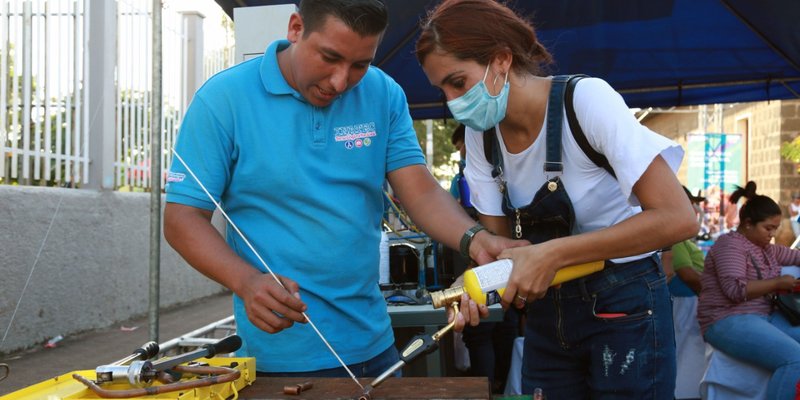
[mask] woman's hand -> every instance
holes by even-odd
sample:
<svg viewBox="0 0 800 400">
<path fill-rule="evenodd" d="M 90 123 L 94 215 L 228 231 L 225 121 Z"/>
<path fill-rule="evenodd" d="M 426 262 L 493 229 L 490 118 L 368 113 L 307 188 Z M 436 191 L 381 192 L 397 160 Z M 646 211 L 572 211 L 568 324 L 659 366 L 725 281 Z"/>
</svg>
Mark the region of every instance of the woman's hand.
<svg viewBox="0 0 800 400">
<path fill-rule="evenodd" d="M 557 270 L 562 266 L 557 263 L 555 258 L 551 256 L 547 249 L 549 243 L 545 242 L 540 244 L 507 249 L 500 254 L 499 258 L 511 258 L 514 266 L 503 296 L 503 302 L 504 308 L 512 304 L 521 309 L 528 302 L 544 297 L 554 278 Z"/>
<path fill-rule="evenodd" d="M 784 275 L 774 278 L 775 284 L 775 291 L 792 291 L 798 283 L 798 279 L 791 275 Z"/>
<path fill-rule="evenodd" d="M 769 279 L 763 279 L 748 280 L 746 284 L 746 296 L 745 300 L 751 300 L 759 298 L 763 296 L 779 292 L 783 292 L 792 291 L 799 282 L 796 278 L 791 275 L 784 275 Z"/>
</svg>

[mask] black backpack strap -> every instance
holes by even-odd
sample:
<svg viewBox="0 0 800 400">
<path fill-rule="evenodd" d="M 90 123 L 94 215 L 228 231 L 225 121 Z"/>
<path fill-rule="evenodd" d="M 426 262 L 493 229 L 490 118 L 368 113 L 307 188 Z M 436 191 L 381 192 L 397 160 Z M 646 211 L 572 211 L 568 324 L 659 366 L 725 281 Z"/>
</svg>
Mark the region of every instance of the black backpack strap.
<svg viewBox="0 0 800 400">
<path fill-rule="evenodd" d="M 567 82 L 564 100 L 565 108 L 571 132 L 578 145 L 591 161 L 596 165 L 603 168 L 616 179 L 616 174 L 605 156 L 594 149 L 588 141 L 579 123 L 574 109 L 573 100 L 574 89 L 578 81 L 587 75 L 571 75 Z"/>
<path fill-rule="evenodd" d="M 563 107 L 566 84 L 570 76 L 566 75 L 553 76 L 548 102 L 546 120 L 546 159 L 544 165 L 544 172 L 563 172 L 562 153 L 562 145 Z"/>
<path fill-rule="evenodd" d="M 483 141 L 484 155 L 486 160 L 494 166 L 495 164 L 493 157 L 494 148 L 493 144 L 495 135 L 496 136 L 494 127 L 493 127 L 483 132 Z"/>
<path fill-rule="evenodd" d="M 484 150 L 484 155 L 486 159 L 492 166 L 491 174 L 498 186 L 499 191 L 504 195 L 504 201 L 510 203 L 510 199 L 508 197 L 507 186 L 503 172 L 503 159 L 495 128 L 493 127 L 483 132 Z"/>
</svg>

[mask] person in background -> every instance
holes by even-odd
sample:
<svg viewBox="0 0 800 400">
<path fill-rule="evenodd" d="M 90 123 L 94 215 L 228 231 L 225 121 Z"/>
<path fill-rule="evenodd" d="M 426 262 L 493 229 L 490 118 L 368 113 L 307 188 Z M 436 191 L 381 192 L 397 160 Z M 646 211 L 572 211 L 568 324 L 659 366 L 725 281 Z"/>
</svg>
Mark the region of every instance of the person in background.
<svg viewBox="0 0 800 400">
<path fill-rule="evenodd" d="M 692 209 L 674 173 L 684 153 L 678 144 L 638 124 L 619 94 L 601 79 L 585 78 L 577 82 L 572 101 L 576 117 L 591 147 L 608 161 L 610 171 L 592 161 L 575 140 L 563 111 L 555 107 L 565 122 L 548 137 L 548 103 L 555 80 L 542 72 L 553 59 L 538 40 L 531 25 L 503 4 L 492 0 L 446 0 L 430 11 L 423 23 L 416 47 L 417 58 L 432 85 L 442 90 L 454 119 L 466 125 L 467 164 L 465 171 L 473 202 L 483 226 L 499 235 L 527 238 L 533 245 L 503 251 L 500 257 L 513 259 L 513 270 L 502 298 L 505 306 L 527 307 L 522 379 L 523 394 L 533 394 L 536 388 L 551 399 L 575 399 L 611 397 L 637 399 L 672 399 L 675 382 L 675 352 L 669 291 L 655 251 L 696 235 L 699 228 Z M 555 274 L 560 268 L 598 260 L 607 260 L 603 271 L 549 289 Z M 484 144 L 487 136 L 499 157 L 486 158 Z M 546 158 L 546 148 L 561 139 L 550 153 L 562 159 Z M 544 172 L 546 163 L 554 172 Z"/>
<path fill-rule="evenodd" d="M 667 257 L 662 258 L 664 269 L 669 275 L 671 270 L 676 276 L 677 280 L 670 280 L 670 290 L 673 296 L 690 297 L 698 296 L 701 287 L 700 280 L 703 269 L 704 259 L 704 255 L 693 239 L 688 239 L 673 245 Z M 694 209 L 698 212 L 700 204 L 705 201 L 705 197 L 699 196 L 695 196 L 684 186 L 684 191 L 691 202 Z"/>
<path fill-rule="evenodd" d="M 795 237 L 796 238 L 800 237 L 800 193 L 794 192 L 792 195 L 792 199 L 790 203 L 787 208 L 788 208 L 790 224 Z"/>
<path fill-rule="evenodd" d="M 745 193 L 755 193 L 755 183 L 751 181 L 746 183 L 745 187 L 741 188 L 737 186 L 737 190 L 725 197 L 725 201 L 723 202 L 724 212 L 725 232 L 732 231 L 736 229 L 740 223 L 739 214 L 743 202 L 742 200 L 746 198 Z"/>
<path fill-rule="evenodd" d="M 793 290 L 799 283 L 792 275 L 781 275 L 781 266 L 800 264 L 800 251 L 771 243 L 782 220 L 782 210 L 775 201 L 766 196 L 757 194 L 755 182 L 749 181 L 745 188 L 739 188 L 731 194 L 732 199 L 746 198 L 739 212 L 740 223 L 737 229 L 718 238 L 707 255 L 701 280 L 702 289 L 699 297 L 698 320 L 706 341 L 716 349 L 732 357 L 772 371 L 772 376 L 768 385 L 767 398 L 778 400 L 795 399 L 796 383 L 800 378 L 800 326 L 792 326 L 780 312 L 774 310 L 770 297 L 777 292 Z"/>
<path fill-rule="evenodd" d="M 703 270 L 704 255 L 693 239 L 688 239 L 671 246 L 670 251 L 665 251 L 662 256 L 662 264 L 669 278 L 669 288 L 673 298 L 673 315 L 676 346 L 676 357 L 677 373 L 675 395 L 675 399 L 695 399 L 700 398 L 700 382 L 706 367 L 705 354 L 705 345 L 697 319 L 697 296 L 700 292 L 700 277 Z M 684 186 L 685 192 L 699 218 L 703 218 L 700 206 L 706 199 L 700 195 L 695 196 Z"/>
<path fill-rule="evenodd" d="M 377 376 L 398 361 L 390 319 L 379 286 L 379 249 L 383 183 L 387 180 L 413 221 L 432 238 L 452 248 L 463 248 L 476 262 L 492 262 L 502 249 L 516 242 L 473 229 L 475 223 L 428 172 L 412 124 L 405 96 L 397 83 L 371 64 L 388 21 L 386 6 L 377 0 L 303 0 L 288 22 L 287 40 L 273 41 L 262 56 L 245 61 L 210 78 L 196 93 L 183 119 L 168 178 L 164 225 L 165 238 L 194 268 L 232 291 L 237 331 L 244 341 L 240 354 L 256 358 L 258 375 L 304 376 Z M 235 233 L 230 225 L 224 239 L 210 223 L 216 202 L 220 203 L 238 229 Z M 456 326 L 479 312 L 475 303 L 463 303 Z M 253 251 L 238 233 L 240 229 Z M 315 325 L 307 324 L 306 314 Z"/>
<path fill-rule="evenodd" d="M 464 144 L 464 136 L 465 128 L 463 124 L 458 124 L 451 136 L 451 142 L 455 148 L 459 151 L 460 158 L 458 164 L 458 171 L 451 180 L 450 193 L 475 220 L 477 216 L 470 200 L 469 188 L 463 172 L 466 164 L 466 148 Z"/>
<path fill-rule="evenodd" d="M 514 340 L 520 336 L 520 322 L 522 315 L 519 309 L 511 307 L 506 310 L 502 321 L 483 323 L 476 326 L 466 326 L 462 333 L 462 339 L 469 353 L 470 367 L 470 376 L 486 376 L 489 380 L 493 393 L 502 394 L 504 391 L 512 356 Z M 460 156 L 458 172 L 451 182 L 450 193 L 457 199 L 467 212 L 477 220 L 478 216 L 469 198 L 470 193 L 467 181 L 463 174 L 466 163 L 466 148 L 464 144 L 465 125 L 459 124 L 454 131 L 451 137 L 451 143 L 459 150 Z"/>
</svg>

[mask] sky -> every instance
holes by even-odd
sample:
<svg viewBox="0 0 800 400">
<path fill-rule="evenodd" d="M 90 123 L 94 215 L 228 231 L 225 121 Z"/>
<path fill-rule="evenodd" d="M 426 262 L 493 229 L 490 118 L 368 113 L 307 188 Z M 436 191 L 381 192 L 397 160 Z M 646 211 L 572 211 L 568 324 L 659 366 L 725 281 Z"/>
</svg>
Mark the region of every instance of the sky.
<svg viewBox="0 0 800 400">
<path fill-rule="evenodd" d="M 164 6 L 177 11 L 193 10 L 198 11 L 205 16 L 204 29 L 205 33 L 204 44 L 213 48 L 219 48 L 224 46 L 224 32 L 219 22 L 224 14 L 223 10 L 219 6 L 214 0 L 164 0 Z"/>
</svg>

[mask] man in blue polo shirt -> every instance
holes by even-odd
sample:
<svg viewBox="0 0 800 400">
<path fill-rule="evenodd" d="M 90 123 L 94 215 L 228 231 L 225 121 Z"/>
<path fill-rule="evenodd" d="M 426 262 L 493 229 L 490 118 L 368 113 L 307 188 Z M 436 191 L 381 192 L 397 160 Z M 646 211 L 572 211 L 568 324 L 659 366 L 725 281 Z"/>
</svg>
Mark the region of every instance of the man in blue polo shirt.
<svg viewBox="0 0 800 400">
<path fill-rule="evenodd" d="M 377 283 L 383 182 L 386 178 L 416 224 L 437 241 L 469 253 L 479 264 L 491 261 L 503 248 L 521 244 L 482 231 L 428 173 L 412 125 L 404 94 L 398 85 L 380 70 L 370 66 L 387 22 L 385 6 L 377 0 L 304 0 L 289 22 L 287 40 L 273 42 L 262 57 L 247 61 L 213 76 L 195 95 L 182 123 L 168 180 L 164 225 L 166 239 L 194 268 L 233 291 L 237 331 L 244 341 L 242 354 L 256 357 L 259 373 L 317 376 L 345 376 L 345 369 L 301 314 L 305 313 L 344 362 L 357 376 L 376 376 L 398 360 L 386 306 Z M 208 196 L 215 199 L 255 249 L 255 253 L 229 225 L 225 240 L 209 223 L 215 206 Z M 457 326 L 474 323 L 489 312 L 471 302 L 457 318 Z M 282 288 L 268 272 L 259 255 L 282 282 Z"/>
</svg>

